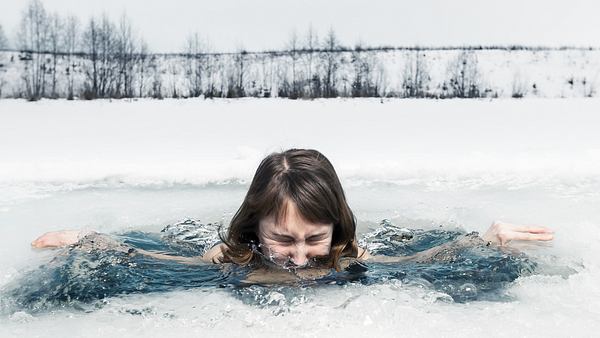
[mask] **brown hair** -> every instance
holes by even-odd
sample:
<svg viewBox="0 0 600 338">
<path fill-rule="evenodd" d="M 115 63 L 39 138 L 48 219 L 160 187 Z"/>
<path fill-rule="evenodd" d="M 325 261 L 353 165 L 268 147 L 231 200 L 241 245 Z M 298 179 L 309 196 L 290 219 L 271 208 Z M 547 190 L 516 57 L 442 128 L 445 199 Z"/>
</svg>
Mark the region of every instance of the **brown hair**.
<svg viewBox="0 0 600 338">
<path fill-rule="evenodd" d="M 291 149 L 278 153 L 272 153 L 261 162 L 255 174 L 248 191 L 240 207 L 232 219 L 226 236 L 220 235 L 225 245 L 223 261 L 244 265 L 258 262 L 259 258 L 252 248 L 252 244 L 259 244 L 257 235 L 259 220 L 273 215 L 278 223 L 284 219 L 287 209 L 287 203 L 291 201 L 295 204 L 301 216 L 307 221 L 317 223 L 332 223 L 334 227 L 330 253 L 327 260 L 330 267 L 339 270 L 339 258 L 344 257 L 357 257 L 358 251 L 356 240 L 356 220 L 347 203 L 340 181 L 330 161 L 318 151 L 309 149 Z"/>
</svg>

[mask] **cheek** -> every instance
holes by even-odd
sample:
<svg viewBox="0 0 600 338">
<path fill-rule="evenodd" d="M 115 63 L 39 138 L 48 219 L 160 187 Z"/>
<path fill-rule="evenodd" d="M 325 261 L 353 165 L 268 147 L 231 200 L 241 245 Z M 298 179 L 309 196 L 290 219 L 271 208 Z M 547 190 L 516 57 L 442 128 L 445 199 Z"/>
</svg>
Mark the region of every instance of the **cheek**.
<svg viewBox="0 0 600 338">
<path fill-rule="evenodd" d="M 288 245 L 280 243 L 275 241 L 269 240 L 261 240 L 261 250 L 263 254 L 267 255 L 271 254 L 284 255 L 289 255 L 290 251 L 290 248 L 294 246 L 292 245 Z"/>
<path fill-rule="evenodd" d="M 307 254 L 310 256 L 325 256 L 329 254 L 330 252 L 331 247 L 331 243 L 329 242 L 323 242 L 325 243 L 320 243 L 312 245 L 307 246 Z"/>
</svg>

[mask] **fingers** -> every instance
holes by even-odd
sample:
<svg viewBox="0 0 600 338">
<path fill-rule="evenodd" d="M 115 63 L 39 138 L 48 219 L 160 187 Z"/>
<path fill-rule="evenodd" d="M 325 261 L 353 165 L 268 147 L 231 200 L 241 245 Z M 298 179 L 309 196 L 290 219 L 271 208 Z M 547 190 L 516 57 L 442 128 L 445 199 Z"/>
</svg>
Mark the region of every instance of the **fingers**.
<svg viewBox="0 0 600 338">
<path fill-rule="evenodd" d="M 548 228 L 540 226 L 524 226 L 518 225 L 520 226 L 513 226 L 511 230 L 519 232 L 529 233 L 540 234 L 553 233 L 554 231 Z"/>
<path fill-rule="evenodd" d="M 490 241 L 495 241 L 499 242 L 501 246 L 507 245 L 511 240 L 530 241 L 550 241 L 554 239 L 554 231 L 544 226 L 530 225 L 518 225 L 495 221 L 488 232 L 484 237 L 484 239 L 491 237 Z M 487 234 L 491 232 L 491 236 Z"/>
<path fill-rule="evenodd" d="M 45 234 L 37 238 L 33 241 L 31 242 L 31 246 L 35 248 L 41 248 L 47 245 L 45 242 L 46 242 L 44 238 L 47 234 Z"/>
<path fill-rule="evenodd" d="M 75 230 L 65 230 L 63 231 L 58 231 L 48 232 L 39 237 L 31 242 L 31 246 L 35 248 L 52 248 L 64 246 L 72 244 L 76 242 L 79 231 Z"/>
<path fill-rule="evenodd" d="M 41 248 L 55 248 L 64 245 L 63 243 L 65 234 L 69 231 L 52 231 L 44 234 L 34 240 L 31 244 L 32 247 L 40 249 Z"/>
<path fill-rule="evenodd" d="M 32 247 L 37 248 L 44 248 L 53 247 L 53 245 L 44 239 L 39 238 L 39 239 L 34 240 L 31 244 Z"/>
<path fill-rule="evenodd" d="M 533 225 L 520 225 L 501 222 L 494 222 L 494 225 L 498 228 L 503 228 L 514 231 L 532 233 L 553 233 L 554 231 L 549 228 L 543 226 Z"/>
<path fill-rule="evenodd" d="M 44 236 L 41 236 L 41 237 L 35 240 L 31 243 L 31 246 L 35 248 L 52 248 L 60 246 L 57 242 Z"/>
<path fill-rule="evenodd" d="M 548 241 L 553 240 L 554 236 L 552 233 L 538 233 L 518 232 L 514 232 L 507 236 L 509 241 L 510 240 L 514 240 L 535 241 Z"/>
</svg>

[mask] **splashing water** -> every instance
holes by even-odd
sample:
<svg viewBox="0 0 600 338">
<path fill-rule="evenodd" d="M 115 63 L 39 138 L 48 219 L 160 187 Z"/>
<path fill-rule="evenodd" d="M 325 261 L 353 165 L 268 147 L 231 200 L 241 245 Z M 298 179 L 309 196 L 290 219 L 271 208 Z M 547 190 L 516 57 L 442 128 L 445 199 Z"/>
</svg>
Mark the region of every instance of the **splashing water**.
<svg viewBox="0 0 600 338">
<path fill-rule="evenodd" d="M 354 261 L 342 272 L 331 270 L 315 278 L 304 278 L 298 273 L 319 266 L 318 260 L 313 258 L 307 266 L 296 266 L 289 259 L 282 261 L 275 253 L 263 254 L 259 245 L 255 244 L 251 247 L 266 262 L 269 269 L 282 269 L 298 277 L 294 283 L 281 285 L 258 285 L 246 279 L 251 269 L 226 265 L 190 265 L 133 254 L 135 249 L 152 250 L 174 255 L 198 256 L 217 243 L 220 224 L 213 223 L 203 224 L 192 219 L 165 227 L 161 233 L 129 232 L 113 236 L 101 235 L 85 238 L 76 245 L 62 251 L 48 263 L 30 271 L 2 290 L 2 312 L 7 313 L 23 310 L 37 312 L 66 307 L 88 311 L 100 308 L 108 298 L 129 294 L 163 292 L 194 288 L 223 288 L 231 290 L 233 295 L 245 303 L 261 306 L 277 306 L 276 312 L 282 312 L 284 308 L 307 301 L 314 287 L 352 283 L 367 285 L 383 284 L 396 281 L 407 287 L 434 291 L 438 301 L 461 302 L 481 300 L 506 301 L 511 299 L 506 293 L 506 286 L 520 276 L 531 275 L 539 272 L 538 263 L 524 254 L 481 245 L 458 247 L 444 254 L 444 258 L 432 257 L 429 262 L 379 263 Z M 375 255 L 402 256 L 413 254 L 464 237 L 474 236 L 458 230 L 437 229 L 429 231 L 397 227 L 388 220 L 383 220 L 378 228 L 364 235 L 359 242 Z M 565 276 L 575 272 L 567 269 L 558 270 Z"/>
</svg>

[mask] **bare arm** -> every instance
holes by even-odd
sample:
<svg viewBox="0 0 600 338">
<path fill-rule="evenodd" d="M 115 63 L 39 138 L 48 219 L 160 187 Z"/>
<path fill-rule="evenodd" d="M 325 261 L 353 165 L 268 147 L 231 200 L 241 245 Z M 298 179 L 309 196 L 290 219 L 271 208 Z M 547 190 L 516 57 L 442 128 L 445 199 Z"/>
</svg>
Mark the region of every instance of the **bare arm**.
<svg viewBox="0 0 600 338">
<path fill-rule="evenodd" d="M 411 256 L 393 256 L 373 255 L 369 253 L 367 249 L 359 247 L 358 250 L 358 254 L 357 259 L 367 262 L 391 263 L 395 263 L 409 261 Z"/>
<path fill-rule="evenodd" d="M 221 263 L 223 256 L 222 251 L 226 246 L 222 243 L 216 245 L 201 256 L 196 256 L 190 257 L 169 255 L 158 252 L 154 252 L 141 249 L 136 249 L 135 252 L 141 254 L 152 257 L 158 259 L 175 261 L 179 263 L 193 265 L 216 264 Z"/>
<path fill-rule="evenodd" d="M 452 259 L 452 253 L 459 248 L 467 246 L 473 246 L 479 244 L 507 246 L 512 240 L 529 241 L 550 241 L 554 239 L 553 231 L 548 228 L 541 226 L 518 225 L 497 221 L 495 221 L 482 237 L 474 236 L 468 234 L 454 241 L 443 244 L 415 254 L 410 256 L 399 256 L 401 257 L 390 256 L 370 255 L 366 249 L 359 248 L 359 259 L 372 262 L 388 263 L 415 262 L 424 263 L 422 262 L 441 261 Z"/>
<path fill-rule="evenodd" d="M 92 231 L 70 230 L 63 230 L 61 231 L 47 232 L 36 239 L 31 243 L 32 247 L 40 249 L 51 248 L 58 248 L 76 244 L 87 235 L 96 233 Z M 224 247 L 224 243 L 220 243 L 206 252 L 203 256 L 188 257 L 168 255 L 160 252 L 155 252 L 136 248 L 135 253 L 140 254 L 158 259 L 175 261 L 180 263 L 194 265 L 210 263 L 219 263 L 223 256 L 222 251 Z"/>
</svg>

